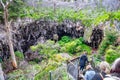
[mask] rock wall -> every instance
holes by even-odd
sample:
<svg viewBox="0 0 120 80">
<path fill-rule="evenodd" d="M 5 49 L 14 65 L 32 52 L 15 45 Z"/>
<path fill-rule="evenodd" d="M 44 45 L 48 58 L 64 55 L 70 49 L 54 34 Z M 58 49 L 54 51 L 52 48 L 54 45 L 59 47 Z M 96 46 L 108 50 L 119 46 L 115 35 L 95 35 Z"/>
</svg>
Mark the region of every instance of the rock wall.
<svg viewBox="0 0 120 80">
<path fill-rule="evenodd" d="M 62 36 L 69 36 L 73 38 L 83 37 L 84 35 L 84 28 L 81 24 L 80 21 L 76 22 L 71 22 L 73 21 L 66 20 L 61 23 L 55 22 L 56 21 L 42 20 L 43 19 L 35 21 L 34 21 L 26 25 L 17 25 L 20 27 L 17 27 L 13 25 L 13 32 L 12 30 L 13 38 L 14 50 L 16 51 L 18 50 L 24 53 L 27 51 L 28 51 L 29 47 L 38 43 L 39 42 L 44 42 L 44 41 L 49 39 L 57 41 L 57 40 L 61 39 Z M 0 57 L 3 59 L 9 58 L 10 54 L 9 53 L 9 49 L 7 43 L 6 36 L 4 36 L 2 37 L 6 39 L 4 41 L 1 37 L 0 40 L 0 44 L 1 46 L 0 51 L 1 49 L 0 55 L 1 53 Z"/>
<path fill-rule="evenodd" d="M 15 46 L 19 46 L 19 49 L 20 47 L 23 51 L 22 52 L 28 51 L 27 50 L 30 46 L 38 43 L 39 42 L 44 42 L 44 41 L 49 39 L 53 40 L 57 40 L 61 38 L 61 37 L 66 35 L 67 36 L 71 36 L 69 37 L 76 38 L 81 36 L 82 38 L 84 34 L 84 30 L 83 27 L 79 26 L 81 25 L 76 25 L 76 23 L 69 21 L 67 21 L 67 20 L 60 24 L 56 22 L 52 21 L 44 20 L 38 20 L 25 26 L 21 26 L 17 31 L 19 31 L 20 34 L 16 34 L 15 33 L 14 38 L 17 42 Z M 56 36 L 57 38 L 54 37 Z M 17 50 L 19 50 L 18 48 Z"/>
<path fill-rule="evenodd" d="M 14 50 L 16 51 L 18 50 L 24 53 L 29 50 L 29 47 L 38 43 L 38 42 L 43 43 L 47 40 L 49 39 L 57 41 L 57 40 L 61 39 L 61 37 L 65 36 L 69 36 L 73 38 L 76 38 L 85 36 L 84 34 L 85 30 L 84 26 L 81 23 L 81 21 L 73 22 L 69 20 L 65 20 L 61 23 L 56 22 L 54 21 L 46 20 L 42 19 L 38 20 L 35 21 L 30 19 L 26 19 L 22 20 L 18 19 L 17 21 L 12 24 L 12 30 L 13 40 Z M 91 35 L 90 37 L 89 35 L 90 42 L 87 38 L 85 42 L 85 43 L 90 46 L 94 49 L 97 49 L 102 40 L 102 39 L 104 35 L 104 31 L 103 31 L 96 27 L 96 28 L 93 29 L 91 34 L 89 33 L 87 33 Z M 6 33 L 4 28 L 3 25 L 0 25 L 0 59 L 5 60 L 10 57 L 9 50 L 6 38 Z M 115 27 L 118 32 L 119 30 L 119 24 L 120 22 L 114 21 Z M 108 22 L 107 22 L 103 25 L 106 26 L 110 26 Z M 112 28 L 110 27 L 103 27 L 106 29 Z M 32 23 L 29 23 L 30 22 Z"/>
</svg>

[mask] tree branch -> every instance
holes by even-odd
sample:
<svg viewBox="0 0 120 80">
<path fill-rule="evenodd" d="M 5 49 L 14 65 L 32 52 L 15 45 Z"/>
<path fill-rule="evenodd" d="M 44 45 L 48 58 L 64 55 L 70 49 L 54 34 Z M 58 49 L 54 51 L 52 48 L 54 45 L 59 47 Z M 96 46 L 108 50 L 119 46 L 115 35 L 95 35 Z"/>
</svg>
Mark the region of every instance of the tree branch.
<svg viewBox="0 0 120 80">
<path fill-rule="evenodd" d="M 11 3 L 13 0 L 10 0 Z"/>
<path fill-rule="evenodd" d="M 0 0 L 0 2 L 4 9 L 9 6 L 9 5 L 13 0 L 6 1 L 6 4 L 4 4 L 2 0 Z"/>
<path fill-rule="evenodd" d="M 8 7 L 9 5 L 12 1 L 13 0 L 8 0 L 10 1 L 6 1 L 6 3 L 5 7 Z"/>
<path fill-rule="evenodd" d="M 7 26 L 10 26 L 13 20 L 11 19 L 9 23 L 8 22 L 9 25 Z"/>
<path fill-rule="evenodd" d="M 5 9 L 5 5 L 2 0 L 0 0 L 0 2 L 4 9 Z"/>
</svg>

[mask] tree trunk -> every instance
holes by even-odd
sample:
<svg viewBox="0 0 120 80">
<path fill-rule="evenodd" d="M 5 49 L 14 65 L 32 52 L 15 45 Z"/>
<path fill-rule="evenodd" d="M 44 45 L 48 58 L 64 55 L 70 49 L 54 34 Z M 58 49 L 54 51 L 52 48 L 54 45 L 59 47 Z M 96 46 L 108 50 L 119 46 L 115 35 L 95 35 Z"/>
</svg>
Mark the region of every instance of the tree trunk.
<svg viewBox="0 0 120 80">
<path fill-rule="evenodd" d="M 8 10 L 6 6 L 4 9 L 4 17 L 5 27 L 7 32 L 6 36 L 7 34 L 7 38 L 10 51 L 12 62 L 12 66 L 15 68 L 17 68 L 17 64 L 14 52 L 12 41 L 12 35 L 10 30 L 10 26 L 11 22 L 9 24 L 8 21 Z"/>
<path fill-rule="evenodd" d="M 1 63 L 0 64 L 0 80 L 5 80 L 4 77 L 4 72 L 3 74 Z"/>
</svg>

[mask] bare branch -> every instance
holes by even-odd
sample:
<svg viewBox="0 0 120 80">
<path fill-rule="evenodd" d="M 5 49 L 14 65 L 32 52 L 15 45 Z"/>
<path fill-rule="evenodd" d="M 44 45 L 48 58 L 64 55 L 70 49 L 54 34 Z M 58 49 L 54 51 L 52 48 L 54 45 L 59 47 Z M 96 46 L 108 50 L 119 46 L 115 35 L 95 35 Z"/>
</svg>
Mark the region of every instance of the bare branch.
<svg viewBox="0 0 120 80">
<path fill-rule="evenodd" d="M 10 27 L 13 20 L 11 19 L 8 23 L 9 28 Z"/>
<path fill-rule="evenodd" d="M 8 26 L 10 26 L 13 20 L 11 19 Z"/>
<path fill-rule="evenodd" d="M 9 5 L 12 1 L 13 0 L 8 0 L 10 1 L 6 1 L 6 3 L 5 7 L 8 7 Z"/>
<path fill-rule="evenodd" d="M 11 3 L 13 0 L 10 0 Z"/>
<path fill-rule="evenodd" d="M 8 0 L 7 2 L 6 0 L 6 6 L 10 5 L 9 4 Z"/>
<path fill-rule="evenodd" d="M 0 2 L 4 9 L 5 9 L 5 5 L 2 0 L 0 0 Z"/>
</svg>

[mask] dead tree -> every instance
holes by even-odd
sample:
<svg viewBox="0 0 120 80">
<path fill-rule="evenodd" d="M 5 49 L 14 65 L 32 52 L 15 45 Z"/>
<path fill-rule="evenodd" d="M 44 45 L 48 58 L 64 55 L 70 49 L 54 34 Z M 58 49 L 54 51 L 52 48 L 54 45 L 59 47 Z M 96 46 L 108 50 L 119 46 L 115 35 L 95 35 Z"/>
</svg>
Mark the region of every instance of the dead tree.
<svg viewBox="0 0 120 80">
<path fill-rule="evenodd" d="M 12 36 L 10 28 L 11 24 L 12 21 L 9 22 L 8 19 L 8 7 L 10 3 L 11 1 L 12 3 L 12 0 L 6 1 L 6 4 L 2 2 L 4 1 L 0 0 L 1 5 L 3 6 L 4 12 L 4 21 L 5 25 L 6 33 L 7 38 L 10 51 L 12 62 L 12 66 L 15 68 L 17 68 L 17 64 L 16 59 L 14 52 L 14 50 L 12 40 Z"/>
</svg>

